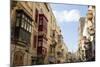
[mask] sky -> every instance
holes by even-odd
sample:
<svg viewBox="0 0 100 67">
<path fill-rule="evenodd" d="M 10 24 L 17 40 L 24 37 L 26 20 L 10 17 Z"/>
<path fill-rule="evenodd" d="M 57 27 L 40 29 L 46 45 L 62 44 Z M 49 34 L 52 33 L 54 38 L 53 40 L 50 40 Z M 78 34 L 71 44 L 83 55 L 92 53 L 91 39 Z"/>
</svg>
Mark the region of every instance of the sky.
<svg viewBox="0 0 100 67">
<path fill-rule="evenodd" d="M 88 6 L 86 5 L 79 5 L 65 4 L 50 4 L 50 5 L 55 16 L 57 22 L 61 29 L 61 30 L 63 37 L 65 43 L 68 48 L 68 51 L 72 52 L 76 52 L 78 48 L 78 33 L 79 19 L 81 17 L 85 17 L 88 9 Z"/>
</svg>

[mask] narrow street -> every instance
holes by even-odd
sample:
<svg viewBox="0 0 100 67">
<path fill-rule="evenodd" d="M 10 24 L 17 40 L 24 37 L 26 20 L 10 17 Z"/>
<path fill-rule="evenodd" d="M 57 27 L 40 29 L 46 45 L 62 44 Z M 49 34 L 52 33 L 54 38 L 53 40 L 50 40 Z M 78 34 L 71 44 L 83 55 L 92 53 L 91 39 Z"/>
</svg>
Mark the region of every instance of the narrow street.
<svg viewBox="0 0 100 67">
<path fill-rule="evenodd" d="M 80 5 L 58 4 L 54 4 L 42 2 L 21 1 L 12 1 L 11 4 L 11 66 L 18 66 L 33 65 L 50 64 L 69 63 L 82 62 L 95 61 L 95 6 L 89 5 Z"/>
</svg>

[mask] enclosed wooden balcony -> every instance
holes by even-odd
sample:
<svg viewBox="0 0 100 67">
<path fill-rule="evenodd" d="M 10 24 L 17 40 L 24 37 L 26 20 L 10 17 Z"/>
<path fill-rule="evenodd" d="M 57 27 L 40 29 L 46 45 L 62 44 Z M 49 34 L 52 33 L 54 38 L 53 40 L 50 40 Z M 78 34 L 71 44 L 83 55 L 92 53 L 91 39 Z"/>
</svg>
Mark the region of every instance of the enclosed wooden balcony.
<svg viewBox="0 0 100 67">
<path fill-rule="evenodd" d="M 91 35 L 95 35 L 95 28 L 92 26 L 91 25 L 88 29 L 88 33 Z"/>
<path fill-rule="evenodd" d="M 93 16 L 93 11 L 92 10 L 88 10 L 88 12 L 87 16 L 88 20 L 92 20 Z"/>
</svg>

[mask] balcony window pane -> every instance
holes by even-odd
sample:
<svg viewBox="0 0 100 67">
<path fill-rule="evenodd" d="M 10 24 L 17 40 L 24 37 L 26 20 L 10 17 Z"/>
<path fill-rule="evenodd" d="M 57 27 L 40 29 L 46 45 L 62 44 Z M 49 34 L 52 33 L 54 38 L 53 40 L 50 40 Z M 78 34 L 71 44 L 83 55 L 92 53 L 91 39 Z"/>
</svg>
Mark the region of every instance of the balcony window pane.
<svg viewBox="0 0 100 67">
<path fill-rule="evenodd" d="M 20 18 L 17 18 L 16 21 L 16 26 L 18 27 L 20 23 Z"/>
<path fill-rule="evenodd" d="M 24 19 L 22 19 L 21 26 L 23 29 L 24 27 Z"/>
</svg>

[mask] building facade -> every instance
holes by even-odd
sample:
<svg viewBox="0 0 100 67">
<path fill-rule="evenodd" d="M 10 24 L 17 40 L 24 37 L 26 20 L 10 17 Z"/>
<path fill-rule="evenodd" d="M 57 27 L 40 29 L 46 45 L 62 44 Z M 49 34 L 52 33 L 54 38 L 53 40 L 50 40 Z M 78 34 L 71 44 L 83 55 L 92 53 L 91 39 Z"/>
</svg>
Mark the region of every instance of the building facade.
<svg viewBox="0 0 100 67">
<path fill-rule="evenodd" d="M 83 37 L 83 31 L 85 23 L 85 17 L 82 17 L 78 20 L 80 21 L 79 28 L 79 42 L 78 46 L 79 46 L 78 50 L 78 54 L 79 60 L 84 60 L 85 54 L 85 52 L 84 43 L 82 39 Z"/>
<path fill-rule="evenodd" d="M 55 17 L 49 4 L 45 3 L 34 2 L 22 1 L 12 1 L 11 4 L 11 65 L 14 66 L 14 65 L 17 66 L 29 65 L 44 64 L 53 63 L 57 63 L 57 53 L 59 42 L 59 35 L 61 35 L 61 31 L 58 25 L 57 24 Z M 64 41 L 63 43 L 63 38 L 62 41 L 60 44 L 63 48 L 64 50 L 62 51 L 64 51 L 63 56 L 64 54 L 63 62 L 65 62 L 64 59 L 66 58 L 67 50 L 68 49 L 64 48 L 65 46 Z M 60 49 L 62 49 L 62 48 L 58 48 Z"/>
<path fill-rule="evenodd" d="M 80 33 L 79 38 L 80 38 L 79 41 L 80 39 L 79 44 L 79 52 L 81 61 L 90 61 L 95 60 L 95 6 L 93 6 L 89 5 L 88 8 L 87 17 L 86 15 L 85 22 L 84 23 L 80 22 L 81 27 L 80 25 L 79 29 L 80 27 L 79 35 Z"/>
<path fill-rule="evenodd" d="M 20 2 L 14 1 L 16 2 L 12 2 L 11 5 L 11 65 L 30 65 L 30 63 L 31 55 L 32 55 L 30 50 L 32 46 L 31 39 L 32 33 L 33 21 L 32 14 L 33 16 L 32 12 L 33 13 L 32 7 L 32 3 L 30 2 Z"/>
</svg>

